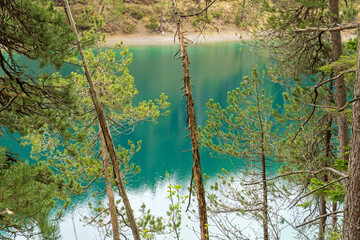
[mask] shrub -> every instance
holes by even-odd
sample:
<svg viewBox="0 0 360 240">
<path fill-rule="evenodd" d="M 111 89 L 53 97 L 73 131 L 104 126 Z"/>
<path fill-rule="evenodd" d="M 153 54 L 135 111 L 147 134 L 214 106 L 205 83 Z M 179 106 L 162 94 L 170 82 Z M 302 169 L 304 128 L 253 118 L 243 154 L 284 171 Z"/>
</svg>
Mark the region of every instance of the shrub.
<svg viewBox="0 0 360 240">
<path fill-rule="evenodd" d="M 353 22 L 355 20 L 358 13 L 358 10 L 355 8 L 353 3 L 351 3 L 343 10 L 343 14 L 342 14 L 344 19 L 348 22 Z"/>
<path fill-rule="evenodd" d="M 144 16 L 144 12 L 141 10 L 136 11 L 138 10 L 132 10 L 130 13 L 131 16 L 136 19 L 141 20 Z"/>
<path fill-rule="evenodd" d="M 159 24 L 156 18 L 154 17 L 153 16 L 149 22 L 145 24 L 146 28 L 150 29 L 150 30 L 154 31 L 159 28 Z"/>
<path fill-rule="evenodd" d="M 136 28 L 136 24 L 132 23 L 134 22 L 128 21 L 124 21 L 122 27 L 123 28 L 121 28 L 124 33 L 129 34 L 134 32 Z"/>
<path fill-rule="evenodd" d="M 219 11 L 213 11 L 211 12 L 212 16 L 216 19 L 219 19 L 221 16 L 221 12 Z"/>
</svg>

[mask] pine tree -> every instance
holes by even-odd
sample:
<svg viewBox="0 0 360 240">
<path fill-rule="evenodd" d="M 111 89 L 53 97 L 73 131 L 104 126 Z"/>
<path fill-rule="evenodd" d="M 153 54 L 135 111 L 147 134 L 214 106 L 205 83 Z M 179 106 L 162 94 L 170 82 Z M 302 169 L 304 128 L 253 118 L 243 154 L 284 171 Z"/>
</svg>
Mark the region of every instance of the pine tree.
<svg viewBox="0 0 360 240">
<path fill-rule="evenodd" d="M 60 235 L 57 223 L 62 214 L 61 209 L 61 201 L 67 200 L 64 194 L 65 186 L 65 180 L 59 176 L 54 174 L 50 168 L 43 164 L 35 165 L 22 160 L 5 148 L 0 146 L 0 239 L 14 239 L 21 236 L 30 239 L 59 239 Z M 55 210 L 58 214 L 53 214 Z"/>
<path fill-rule="evenodd" d="M 250 215 L 260 222 L 263 228 L 263 239 L 269 239 L 272 235 L 276 234 L 276 229 L 270 232 L 271 211 L 269 205 L 269 197 L 270 191 L 267 180 L 268 170 L 268 165 L 274 157 L 275 150 L 274 145 L 276 133 L 276 123 L 271 115 L 277 115 L 272 107 L 273 103 L 272 99 L 265 97 L 265 93 L 261 86 L 261 82 L 259 78 L 259 73 L 254 68 L 251 78 L 245 77 L 240 87 L 228 93 L 227 98 L 228 107 L 222 108 L 219 103 L 215 103 L 211 99 L 207 104 L 208 109 L 206 125 L 202 130 L 200 127 L 200 136 L 203 146 L 213 151 L 216 155 L 221 156 L 225 155 L 235 157 L 246 164 L 247 167 L 243 170 L 244 174 L 239 180 L 233 176 L 228 176 L 228 172 L 225 170 L 225 176 L 221 177 L 222 182 L 216 184 L 213 188 L 216 190 L 211 197 L 211 207 L 214 212 L 238 212 Z M 238 189 L 238 182 L 242 183 L 257 182 L 257 183 L 238 192 L 234 189 Z M 223 195 L 217 196 L 217 192 L 221 187 L 225 188 Z M 226 200 L 231 201 L 228 206 Z"/>
</svg>

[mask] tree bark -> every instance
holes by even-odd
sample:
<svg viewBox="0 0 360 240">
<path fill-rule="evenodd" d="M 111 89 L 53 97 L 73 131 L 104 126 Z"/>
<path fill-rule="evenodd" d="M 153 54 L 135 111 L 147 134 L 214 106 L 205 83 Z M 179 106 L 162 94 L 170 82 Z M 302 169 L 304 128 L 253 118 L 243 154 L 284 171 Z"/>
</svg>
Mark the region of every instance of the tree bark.
<svg viewBox="0 0 360 240">
<path fill-rule="evenodd" d="M 326 205 L 326 200 L 324 195 L 320 196 L 320 206 L 319 215 L 324 217 L 320 218 L 319 225 L 319 235 L 318 239 L 321 240 L 325 240 L 325 232 L 327 216 Z M 323 165 L 323 167 L 328 167 L 328 159 L 330 156 L 331 133 L 332 122 L 332 116 L 328 113 L 327 120 L 327 127 L 326 127 L 324 143 L 325 143 L 324 152 L 324 157 L 325 161 Z M 333 85 L 332 81 L 330 84 L 329 97 L 330 101 L 332 101 Z M 328 174 L 324 173 L 322 180 L 325 183 L 329 182 L 328 181 Z"/>
<path fill-rule="evenodd" d="M 342 236 L 342 240 L 356 240 L 360 239 L 360 170 L 360 102 L 358 101 L 353 102 L 352 114 L 353 112 L 352 121 L 350 151 L 348 167 L 348 175 L 349 177 L 346 183 L 346 188 L 344 206 L 343 233 Z M 358 46 L 357 58 L 356 75 L 355 83 L 354 88 L 354 98 L 360 97 L 360 40 Z M 359 31 L 359 38 L 360 36 L 360 28 Z"/>
<path fill-rule="evenodd" d="M 245 10 L 246 0 L 243 0 L 242 8 L 241 15 L 241 22 L 245 21 L 244 20 L 244 14 Z"/>
<path fill-rule="evenodd" d="M 198 138 L 194 106 L 189 71 L 189 61 L 184 42 L 183 31 L 181 21 L 178 25 L 178 32 L 180 45 L 181 57 L 183 65 L 184 80 L 185 92 L 187 99 L 187 113 L 188 115 L 187 120 L 187 124 L 189 127 L 191 139 L 192 150 L 192 154 L 194 165 L 194 175 L 197 189 L 197 193 L 199 213 L 200 218 L 201 238 L 202 240 L 209 239 L 208 232 L 207 214 L 206 209 L 205 193 L 203 183 L 201 166 L 200 161 L 199 145 Z"/>
<path fill-rule="evenodd" d="M 262 128 L 262 124 L 260 121 L 261 131 L 261 152 L 262 176 L 263 197 L 263 230 L 264 240 L 268 240 L 269 239 L 268 226 L 268 219 L 269 221 L 268 212 L 268 193 L 266 175 L 266 161 L 265 154 L 264 137 L 264 133 Z"/>
<path fill-rule="evenodd" d="M 320 206 L 319 215 L 325 217 L 320 218 L 319 225 L 319 235 L 318 239 L 321 240 L 325 240 L 325 236 L 326 218 L 326 200 L 324 196 L 320 196 Z"/>
<path fill-rule="evenodd" d="M 349 135 L 348 122 L 346 116 L 343 112 L 340 112 L 338 117 L 339 139 L 339 144 L 340 158 L 344 159 L 348 159 L 348 154 L 346 149 L 349 143 Z M 336 103 L 338 108 L 343 107 L 346 103 L 347 100 L 346 95 L 346 87 L 343 75 L 335 80 L 336 98 Z M 332 49 L 333 60 L 338 60 L 342 54 L 342 49 L 341 34 L 340 30 L 336 31 L 331 31 L 331 35 Z M 337 26 L 339 23 L 339 4 L 338 0 L 330 0 L 330 21 L 332 25 Z M 336 76 L 340 73 L 337 72 L 333 74 Z"/>
<path fill-rule="evenodd" d="M 120 236 L 118 223 L 116 207 L 115 200 L 111 184 L 111 177 L 108 171 L 108 169 L 110 165 L 106 147 L 103 134 L 102 131 L 100 131 L 103 160 L 103 165 L 105 177 L 106 190 L 108 198 L 109 206 L 109 208 L 111 219 L 113 238 L 115 240 L 120 240 Z"/>
<path fill-rule="evenodd" d="M 183 31 L 182 20 L 178 11 L 175 0 L 173 0 L 173 4 L 177 26 L 177 31 L 179 42 L 180 48 L 181 58 L 183 69 L 183 77 L 185 93 L 187 101 L 187 124 L 189 128 L 191 139 L 192 150 L 192 154 L 194 165 L 194 174 L 197 191 L 198 208 L 199 212 L 200 222 L 201 240 L 208 240 L 209 238 L 208 226 L 206 205 L 205 196 L 205 192 L 203 184 L 202 173 L 200 161 L 199 145 L 195 114 L 193 97 L 191 87 L 191 83 L 189 69 L 189 61 L 186 49 L 185 47 Z"/>
<path fill-rule="evenodd" d="M 114 172 L 115 182 L 119 190 L 119 194 L 123 201 L 131 229 L 135 240 L 140 240 L 140 235 L 138 229 L 129 200 L 126 193 L 124 185 L 122 180 L 118 158 L 116 154 L 114 144 L 108 126 L 106 119 L 104 110 L 101 105 L 97 95 L 91 74 L 90 74 L 84 52 L 81 46 L 80 37 L 77 31 L 75 23 L 72 16 L 68 2 L 68 0 L 63 0 L 64 5 L 66 14 L 69 22 L 73 30 L 77 37 L 77 45 L 81 56 L 86 77 L 89 85 L 89 89 L 90 93 L 97 115 L 100 127 L 104 137 L 104 141 L 112 163 Z"/>
<path fill-rule="evenodd" d="M 263 201 L 262 205 L 263 219 L 263 232 L 264 240 L 268 240 L 269 239 L 268 226 L 269 219 L 268 212 L 268 191 L 267 187 L 266 166 L 266 160 L 265 139 L 265 127 L 261 117 L 261 113 L 260 104 L 261 100 L 259 96 L 259 92 L 257 82 L 256 85 L 256 91 L 257 97 L 256 95 L 257 107 L 257 112 L 260 129 L 261 139 L 260 138 L 261 157 L 262 173 L 261 171 L 262 177 L 262 181 Z"/>
<path fill-rule="evenodd" d="M 337 232 L 338 231 L 337 227 L 337 223 L 338 219 L 337 214 L 334 214 L 332 218 L 332 230 L 333 232 Z M 337 202 L 333 202 L 332 205 L 332 212 L 334 212 L 338 211 L 338 207 L 336 206 L 338 206 Z"/>
</svg>

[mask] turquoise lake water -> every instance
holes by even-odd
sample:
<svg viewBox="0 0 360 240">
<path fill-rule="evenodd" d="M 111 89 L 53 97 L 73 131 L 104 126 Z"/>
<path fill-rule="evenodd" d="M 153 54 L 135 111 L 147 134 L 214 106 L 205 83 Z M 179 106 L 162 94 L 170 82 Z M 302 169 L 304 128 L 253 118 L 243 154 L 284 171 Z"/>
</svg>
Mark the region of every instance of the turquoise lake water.
<svg viewBox="0 0 360 240">
<path fill-rule="evenodd" d="M 169 203 L 165 198 L 166 190 L 165 173 L 168 171 L 173 181 L 186 187 L 191 177 L 192 159 L 191 152 L 183 152 L 191 149 L 190 138 L 183 138 L 189 133 L 184 131 L 186 118 L 185 99 L 181 90 L 182 82 L 181 61 L 173 58 L 178 49 L 176 45 L 150 46 L 129 47 L 133 55 L 133 62 L 129 68 L 139 92 L 137 101 L 157 98 L 162 93 L 166 94 L 171 105 L 169 115 L 159 119 L 157 125 L 147 122 L 136 127 L 135 131 L 129 135 L 124 136 L 116 140 L 116 143 L 123 143 L 130 139 L 134 141 L 143 140 L 141 151 L 131 160 L 140 166 L 141 172 L 126 186 L 134 209 L 138 208 L 142 202 L 146 202 L 148 206 L 153 209 L 155 214 L 164 214 Z M 191 64 L 190 71 L 194 97 L 197 125 L 203 125 L 206 120 L 206 104 L 211 97 L 216 102 L 220 102 L 222 106 L 226 106 L 227 92 L 239 87 L 244 76 L 249 76 L 256 63 L 259 72 L 265 71 L 267 67 L 274 63 L 269 53 L 237 42 L 230 43 L 215 43 L 203 45 L 195 45 L 187 48 Z M 79 239 L 100 239 L 97 231 L 88 227 L 84 228 L 78 219 L 82 212 L 88 211 L 86 205 L 87 201 L 92 201 L 89 193 L 76 200 L 72 211 L 68 216 L 67 221 L 61 225 L 62 233 L 65 239 L 75 239 L 75 231 Z M 228 159 L 211 158 L 208 152 L 203 150 L 201 154 L 202 171 L 211 177 L 220 172 L 222 168 L 233 170 L 233 163 Z M 282 105 L 282 91 L 280 86 L 263 79 L 263 86 L 267 95 L 274 97 L 276 103 Z M 20 151 L 20 156 L 24 158 L 29 156 L 29 147 L 22 148 L 13 140 L 9 137 L 0 138 L 1 143 L 8 146 L 14 151 Z M 28 62 L 34 72 L 40 71 L 34 62 Z M 184 239 L 196 239 L 191 237 L 191 231 L 185 233 Z M 61 71 L 64 75 L 72 69 L 65 67 Z M 236 167 L 242 167 L 243 163 L 239 160 Z M 47 67 L 45 71 L 52 71 L 52 67 Z M 98 188 L 102 187 L 101 183 Z"/>
</svg>

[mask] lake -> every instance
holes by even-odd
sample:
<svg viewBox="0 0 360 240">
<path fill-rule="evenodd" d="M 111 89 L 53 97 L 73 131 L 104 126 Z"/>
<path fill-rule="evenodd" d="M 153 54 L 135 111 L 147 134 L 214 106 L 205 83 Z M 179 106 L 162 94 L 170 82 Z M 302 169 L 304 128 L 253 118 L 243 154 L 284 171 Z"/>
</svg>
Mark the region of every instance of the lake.
<svg viewBox="0 0 360 240">
<path fill-rule="evenodd" d="M 116 140 L 116 143 L 124 143 L 129 139 L 135 141 L 143 140 L 142 149 L 133 157 L 132 161 L 140 166 L 141 172 L 125 186 L 135 212 L 144 201 L 153 214 L 165 216 L 170 201 L 166 199 L 168 182 L 165 176 L 166 172 L 170 173 L 172 183 L 180 184 L 186 189 L 190 181 L 193 162 L 191 152 L 187 151 L 191 148 L 190 139 L 185 137 L 188 133 L 184 131 L 186 118 L 185 98 L 181 98 L 184 92 L 180 90 L 183 85 L 180 59 L 173 58 L 179 47 L 172 45 L 163 46 L 143 46 L 129 47 L 133 55 L 133 62 L 129 67 L 130 73 L 135 79 L 135 84 L 139 90 L 138 101 L 157 98 L 163 92 L 169 97 L 168 101 L 171 103 L 169 116 L 159 118 L 157 125 L 147 122 L 137 126 L 134 132 Z M 206 118 L 206 104 L 211 97 L 216 102 L 220 102 L 222 106 L 226 106 L 227 92 L 239 87 L 244 76 L 249 76 L 255 65 L 260 73 L 274 62 L 270 54 L 239 42 L 216 43 L 188 46 L 188 52 L 191 64 L 190 71 L 198 126 L 204 125 Z M 88 214 L 87 201 L 96 202 L 91 197 L 91 191 L 96 191 L 105 186 L 98 184 L 89 192 L 74 200 L 73 209 L 69 211 L 65 222 L 61 224 L 61 231 L 64 239 L 103 239 L 96 229 L 89 227 L 83 227 L 83 223 L 79 221 L 79 216 Z M 234 169 L 233 162 L 228 159 L 211 158 L 208 151 L 201 150 L 201 161 L 203 172 L 212 177 L 216 176 L 223 169 Z M 268 97 L 272 96 L 279 105 L 283 104 L 281 87 L 263 78 L 263 86 Z M 29 147 L 22 148 L 13 140 L 9 137 L 3 137 L 0 142 L 15 151 L 20 151 L 20 156 L 26 159 L 29 155 Z M 198 228 L 198 223 L 185 222 L 182 227 L 183 232 L 182 239 L 196 239 L 192 230 L 187 228 L 186 224 Z M 40 71 L 33 61 L 28 61 L 34 72 Z M 72 69 L 65 67 L 61 70 L 61 74 L 67 74 Z M 241 168 L 245 165 L 240 161 L 236 161 L 237 167 Z M 52 71 L 51 67 L 47 66 L 46 71 Z M 182 190 L 182 194 L 188 194 L 186 190 Z"/>
</svg>

